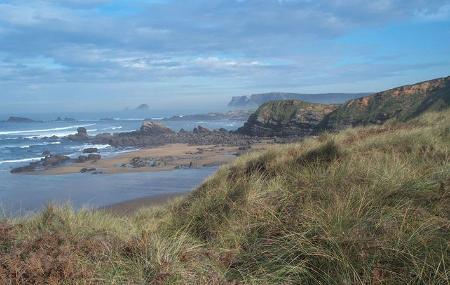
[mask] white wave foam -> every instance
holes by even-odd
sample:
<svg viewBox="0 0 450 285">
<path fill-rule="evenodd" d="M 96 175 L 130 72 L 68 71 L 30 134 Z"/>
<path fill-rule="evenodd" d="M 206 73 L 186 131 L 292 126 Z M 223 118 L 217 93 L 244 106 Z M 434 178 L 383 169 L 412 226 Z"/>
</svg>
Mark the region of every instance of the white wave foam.
<svg viewBox="0 0 450 285">
<path fill-rule="evenodd" d="M 84 125 L 76 125 L 65 127 L 56 128 L 46 129 L 30 130 L 12 131 L 0 132 L 0 135 L 22 134 L 26 135 L 27 134 L 40 133 L 45 132 L 49 132 L 74 129 L 81 127 L 87 127 L 95 125 L 96 124 L 86 124 Z"/>
<path fill-rule="evenodd" d="M 30 162 L 41 160 L 44 157 L 35 157 L 33 158 L 29 158 L 13 160 L 8 160 L 0 161 L 0 165 L 3 164 L 15 163 Z"/>
<path fill-rule="evenodd" d="M 114 130 L 121 129 L 124 127 L 120 126 L 113 126 L 111 127 L 103 128 L 102 131 L 109 130 Z"/>
</svg>

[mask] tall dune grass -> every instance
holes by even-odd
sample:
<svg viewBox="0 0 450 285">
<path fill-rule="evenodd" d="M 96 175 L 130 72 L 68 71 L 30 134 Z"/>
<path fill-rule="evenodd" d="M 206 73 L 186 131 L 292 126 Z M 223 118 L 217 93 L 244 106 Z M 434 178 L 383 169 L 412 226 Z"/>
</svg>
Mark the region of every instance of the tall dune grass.
<svg viewBox="0 0 450 285">
<path fill-rule="evenodd" d="M 450 284 L 450 111 L 437 113 L 430 113 L 406 123 L 390 122 L 381 126 L 351 129 L 335 134 L 324 134 L 297 144 L 276 146 L 262 153 L 251 153 L 222 168 L 189 196 L 164 207 L 143 210 L 131 217 L 116 217 L 104 212 L 84 211 L 74 212 L 67 207 L 50 206 L 40 214 L 30 218 L 3 221 L 0 225 L 0 280 L 7 284 L 242 284 Z"/>
</svg>

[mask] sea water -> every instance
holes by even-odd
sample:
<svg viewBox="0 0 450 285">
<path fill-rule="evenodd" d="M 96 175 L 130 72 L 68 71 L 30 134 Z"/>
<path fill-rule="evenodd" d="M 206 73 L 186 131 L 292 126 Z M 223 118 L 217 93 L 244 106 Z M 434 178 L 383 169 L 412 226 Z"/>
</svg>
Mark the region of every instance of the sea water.
<svg viewBox="0 0 450 285">
<path fill-rule="evenodd" d="M 109 145 L 95 145 L 71 141 L 63 137 L 77 132 L 77 128 L 82 127 L 86 128 L 89 134 L 129 132 L 139 128 L 145 118 L 151 118 L 151 116 L 139 117 L 132 116 L 107 118 L 96 115 L 85 115 L 75 121 L 57 121 L 49 119 L 50 116 L 30 117 L 41 122 L 22 123 L 0 122 L 0 213 L 16 214 L 39 210 L 48 202 L 67 202 L 78 208 L 85 206 L 99 207 L 136 198 L 158 195 L 163 193 L 185 192 L 192 189 L 213 172 L 215 168 L 181 170 L 153 173 L 121 174 L 95 175 L 78 174 L 47 176 L 31 175 L 14 175 L 9 172 L 13 168 L 25 165 L 33 161 L 40 160 L 44 151 L 67 155 L 74 158 L 79 156 L 86 147 L 97 147 L 103 157 L 107 157 L 135 150 L 131 148 L 114 148 Z M 190 130 L 199 125 L 212 129 L 224 128 L 232 131 L 244 123 L 240 121 L 221 120 L 223 121 L 163 121 L 165 125 L 177 132 L 181 129 Z M 152 117 L 157 121 L 161 118 Z M 7 119 L 0 116 L 0 120 Z"/>
</svg>

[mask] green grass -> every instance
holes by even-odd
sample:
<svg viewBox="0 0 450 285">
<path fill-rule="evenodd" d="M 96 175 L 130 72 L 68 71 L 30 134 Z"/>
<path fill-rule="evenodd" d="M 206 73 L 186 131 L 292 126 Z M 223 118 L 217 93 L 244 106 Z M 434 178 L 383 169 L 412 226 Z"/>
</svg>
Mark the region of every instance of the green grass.
<svg viewBox="0 0 450 285">
<path fill-rule="evenodd" d="M 351 129 L 335 134 L 324 134 L 297 144 L 276 146 L 262 153 L 251 153 L 222 168 L 189 196 L 162 208 L 146 209 L 131 217 L 115 217 L 102 212 L 86 211 L 74 212 L 67 207 L 49 207 L 37 216 L 0 222 L 0 280 L 9 284 L 238 284 L 450 284 L 450 110 L 438 113 L 429 113 L 407 122 L 389 122 L 381 126 Z"/>
</svg>

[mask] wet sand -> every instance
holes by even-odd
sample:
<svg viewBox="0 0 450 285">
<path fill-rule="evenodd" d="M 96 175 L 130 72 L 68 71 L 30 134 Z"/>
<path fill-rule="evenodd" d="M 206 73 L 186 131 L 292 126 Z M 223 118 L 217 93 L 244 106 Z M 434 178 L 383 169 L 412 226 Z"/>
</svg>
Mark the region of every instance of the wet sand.
<svg viewBox="0 0 450 285">
<path fill-rule="evenodd" d="M 172 201 L 178 198 L 184 197 L 190 193 L 188 192 L 184 193 L 173 193 L 163 194 L 155 196 L 149 197 L 144 197 L 122 202 L 107 206 L 99 208 L 100 211 L 105 211 L 105 212 L 120 216 L 129 216 L 134 214 L 141 209 L 145 208 L 161 206 L 167 204 Z"/>
<path fill-rule="evenodd" d="M 89 169 L 95 168 L 97 172 L 107 174 L 145 172 L 167 171 L 182 167 L 190 167 L 195 168 L 213 166 L 218 166 L 232 161 L 236 156 L 239 151 L 238 147 L 205 145 L 207 146 L 195 146 L 184 144 L 171 144 L 163 146 L 139 150 L 111 157 L 104 158 L 95 162 L 73 163 L 66 165 L 35 172 L 32 174 L 45 175 L 56 175 L 78 173 L 84 168 Z M 129 165 L 132 159 L 138 157 L 144 159 L 159 159 L 164 161 L 162 165 L 139 167 L 133 167 Z M 128 165 L 125 167 L 121 166 Z"/>
</svg>

